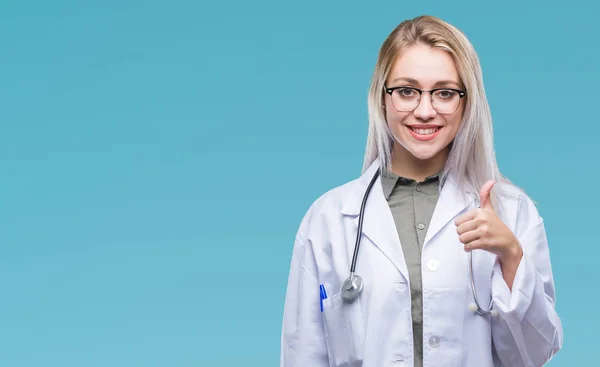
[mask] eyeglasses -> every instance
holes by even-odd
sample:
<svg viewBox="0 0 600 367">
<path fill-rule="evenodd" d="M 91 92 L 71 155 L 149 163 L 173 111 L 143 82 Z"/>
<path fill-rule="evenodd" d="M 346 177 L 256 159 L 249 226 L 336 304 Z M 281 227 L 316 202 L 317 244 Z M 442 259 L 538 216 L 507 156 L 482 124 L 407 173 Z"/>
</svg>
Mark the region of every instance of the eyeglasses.
<svg viewBox="0 0 600 367">
<path fill-rule="evenodd" d="M 385 88 L 385 92 L 391 96 L 392 103 L 395 109 L 400 112 L 409 112 L 413 111 L 418 107 L 421 97 L 424 92 L 430 93 L 432 106 L 439 114 L 450 114 L 455 112 L 458 108 L 461 99 L 466 95 L 466 91 L 450 88 L 438 88 L 430 90 L 423 90 L 412 87 L 402 87 Z"/>
</svg>

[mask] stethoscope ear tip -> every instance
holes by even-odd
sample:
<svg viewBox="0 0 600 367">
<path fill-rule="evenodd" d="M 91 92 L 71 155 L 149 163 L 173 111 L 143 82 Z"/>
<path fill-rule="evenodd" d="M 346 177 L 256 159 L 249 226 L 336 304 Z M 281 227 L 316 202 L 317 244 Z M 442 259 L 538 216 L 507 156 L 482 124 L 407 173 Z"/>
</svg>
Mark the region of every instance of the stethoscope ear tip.
<svg viewBox="0 0 600 367">
<path fill-rule="evenodd" d="M 472 312 L 476 312 L 478 309 L 477 305 L 473 304 L 475 303 L 470 303 L 472 304 L 469 304 L 468 309 Z"/>
<path fill-rule="evenodd" d="M 491 316 L 493 317 L 497 317 L 499 314 L 497 310 L 491 310 Z"/>
</svg>

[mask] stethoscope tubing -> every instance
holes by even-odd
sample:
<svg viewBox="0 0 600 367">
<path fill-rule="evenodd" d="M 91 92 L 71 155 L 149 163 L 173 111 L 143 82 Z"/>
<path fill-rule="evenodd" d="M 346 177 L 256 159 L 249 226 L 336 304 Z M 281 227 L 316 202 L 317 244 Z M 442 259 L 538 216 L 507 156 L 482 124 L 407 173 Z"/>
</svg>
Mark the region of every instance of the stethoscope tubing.
<svg viewBox="0 0 600 367">
<path fill-rule="evenodd" d="M 362 233 L 362 229 L 364 218 L 364 213 L 367 200 L 374 184 L 381 173 L 381 169 L 378 169 L 372 178 L 366 190 L 362 200 L 359 215 L 357 232 L 350 270 L 350 276 L 343 284 L 355 284 L 356 280 L 360 281 L 360 287 L 353 292 L 351 292 L 351 297 L 343 297 L 348 300 L 357 297 L 362 289 L 362 278 L 355 274 Z M 470 250 L 469 273 L 470 281 L 473 298 L 475 303 L 475 307 L 471 307 L 473 311 L 482 316 L 493 315 L 497 314 L 492 310 L 493 304 L 493 300 L 491 300 L 488 309 L 483 309 L 480 305 L 477 295 L 473 274 L 473 254 Z M 347 294 L 348 292 L 342 292 Z M 344 286 L 342 290 L 344 291 Z"/>
</svg>

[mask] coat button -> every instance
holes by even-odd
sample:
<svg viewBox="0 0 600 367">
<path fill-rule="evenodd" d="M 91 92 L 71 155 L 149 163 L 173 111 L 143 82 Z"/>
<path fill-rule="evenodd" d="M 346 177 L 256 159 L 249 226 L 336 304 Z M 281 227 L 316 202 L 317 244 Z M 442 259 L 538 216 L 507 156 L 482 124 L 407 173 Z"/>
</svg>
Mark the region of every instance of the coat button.
<svg viewBox="0 0 600 367">
<path fill-rule="evenodd" d="M 439 269 L 439 262 L 433 259 L 428 261 L 428 265 L 427 265 L 429 270 L 431 271 L 435 271 Z"/>
<path fill-rule="evenodd" d="M 440 340 L 438 336 L 431 336 L 429 339 L 429 345 L 433 348 L 437 348 L 440 344 Z"/>
<path fill-rule="evenodd" d="M 422 223 L 419 223 L 418 225 L 418 229 L 423 230 L 425 227 L 426 226 Z"/>
<path fill-rule="evenodd" d="M 402 354 L 396 354 L 394 357 L 394 362 L 399 362 L 404 361 L 405 358 L 404 357 Z"/>
</svg>

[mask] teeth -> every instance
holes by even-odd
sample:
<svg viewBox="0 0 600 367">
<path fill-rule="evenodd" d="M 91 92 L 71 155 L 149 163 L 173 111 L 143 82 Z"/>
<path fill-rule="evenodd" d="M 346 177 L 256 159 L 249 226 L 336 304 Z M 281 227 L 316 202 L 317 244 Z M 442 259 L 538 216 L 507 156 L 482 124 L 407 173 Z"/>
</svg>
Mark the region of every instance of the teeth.
<svg viewBox="0 0 600 367">
<path fill-rule="evenodd" d="M 419 129 L 412 128 L 413 131 L 420 135 L 429 135 L 434 133 L 438 130 L 437 128 Z"/>
</svg>

